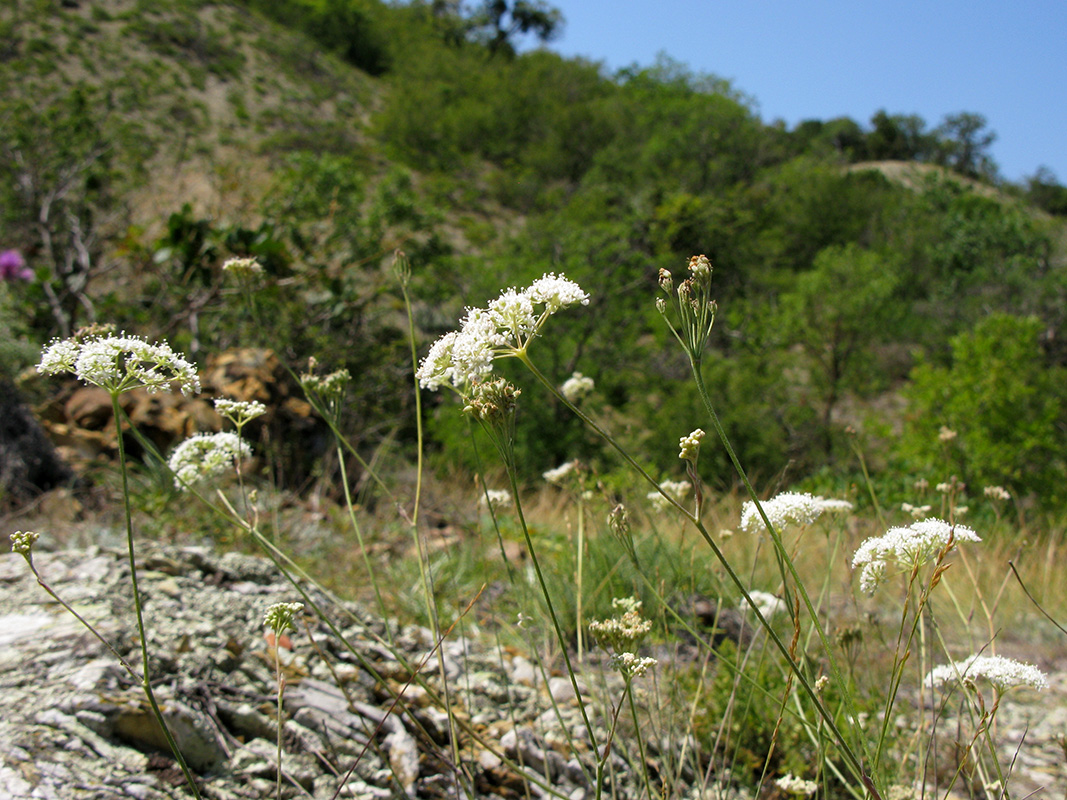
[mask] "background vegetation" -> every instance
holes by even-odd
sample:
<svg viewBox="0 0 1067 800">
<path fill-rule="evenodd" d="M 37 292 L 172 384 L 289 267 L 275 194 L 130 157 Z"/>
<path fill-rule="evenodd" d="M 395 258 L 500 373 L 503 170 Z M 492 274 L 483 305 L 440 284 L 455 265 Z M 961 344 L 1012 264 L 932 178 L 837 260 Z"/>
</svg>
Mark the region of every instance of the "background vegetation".
<svg viewBox="0 0 1067 800">
<path fill-rule="evenodd" d="M 951 113 L 933 127 L 914 115 L 879 112 L 869 120 L 810 120 L 791 129 L 763 123 L 741 88 L 668 59 L 607 75 L 600 65 L 518 45 L 553 37 L 559 14 L 544 4 L 489 2 L 472 6 L 444 0 L 388 5 L 373 0 L 113 1 L 95 3 L 19 0 L 0 9 L 0 74 L 7 89 L 0 103 L 0 247 L 22 252 L 35 278 L 7 283 L 0 312 L 23 342 L 39 344 L 98 318 L 160 337 L 193 354 L 234 346 L 271 346 L 296 370 L 311 356 L 360 377 L 342 419 L 365 453 L 414 437 L 402 315 L 385 265 L 398 247 L 412 260 L 418 323 L 425 341 L 454 326 L 464 308 L 548 271 L 563 272 L 593 295 L 589 313 L 571 316 L 537 349 L 540 367 L 561 382 L 576 369 L 597 380 L 589 408 L 668 478 L 678 469 L 667 442 L 701 419 L 679 355 L 667 340 L 651 304 L 658 268 L 682 270 L 691 254 L 706 253 L 713 260 L 720 312 L 706 369 L 728 432 L 752 472 L 767 481 L 842 489 L 857 476 L 856 443 L 891 496 L 928 471 L 942 424 L 959 432 L 954 457 L 962 481 L 1003 484 L 1033 507 L 1061 508 L 1067 383 L 1063 382 L 1067 189 L 1044 169 L 1019 186 L 1000 180 L 988 150 L 994 136 L 978 112 Z M 531 478 L 569 458 L 583 457 L 609 484 L 617 463 L 547 396 L 532 388 L 519 420 L 520 462 Z M 258 343 L 236 336 L 242 308 L 222 282 L 221 263 L 231 255 L 257 255 L 271 279 L 260 299 L 278 325 Z M 427 395 L 433 464 L 477 470 L 451 402 Z M 724 455 L 706 453 L 707 476 L 724 493 L 734 484 Z M 6 348 L 2 368 L 11 375 L 32 364 L 25 348 Z"/>
</svg>

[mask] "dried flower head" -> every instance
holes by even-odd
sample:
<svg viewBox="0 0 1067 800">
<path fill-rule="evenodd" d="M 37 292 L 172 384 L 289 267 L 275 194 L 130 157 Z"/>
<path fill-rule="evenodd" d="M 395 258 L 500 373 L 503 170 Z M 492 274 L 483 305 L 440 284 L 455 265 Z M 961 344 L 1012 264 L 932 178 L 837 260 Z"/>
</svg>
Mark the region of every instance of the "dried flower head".
<svg viewBox="0 0 1067 800">
<path fill-rule="evenodd" d="M 324 401 L 329 402 L 339 400 L 343 395 L 348 385 L 351 381 L 351 375 L 347 369 L 340 369 L 324 375 L 320 375 L 315 372 L 317 361 L 313 364 L 309 361 L 309 372 L 302 374 L 300 380 L 305 392 L 318 394 Z"/>
<path fill-rule="evenodd" d="M 9 535 L 11 543 L 12 551 L 28 558 L 32 551 L 33 546 L 39 538 L 39 534 L 31 531 L 17 531 Z"/>
<path fill-rule="evenodd" d="M 55 339 L 45 349 L 36 370 L 44 374 L 71 373 L 84 382 L 101 387 L 115 394 L 140 388 L 150 392 L 161 391 L 177 384 L 185 395 L 200 389 L 199 379 L 194 366 L 174 353 L 166 343 L 152 344 L 138 338 L 121 334 L 103 336 L 91 335 L 86 338 Z"/>
<path fill-rule="evenodd" d="M 587 396 L 594 390 L 595 384 L 593 379 L 584 375 L 580 372 L 575 372 L 561 385 L 560 390 L 561 394 L 571 403 L 576 403 Z"/>
<path fill-rule="evenodd" d="M 294 618 L 304 607 L 302 603 L 296 602 L 292 603 L 275 603 L 268 607 L 264 620 L 264 625 L 270 629 L 278 636 L 290 629 L 296 629 Z"/>
<path fill-rule="evenodd" d="M 910 570 L 921 566 L 937 556 L 947 548 L 953 547 L 960 542 L 981 542 L 977 534 L 969 528 L 958 525 L 954 526 L 939 519 L 928 519 L 916 522 L 907 527 L 893 527 L 882 536 L 866 539 L 857 550 L 852 561 L 853 568 L 861 568 L 860 584 L 863 591 L 871 595 L 886 578 L 890 562 L 896 562 L 901 568 Z"/>
<path fill-rule="evenodd" d="M 1000 656 L 973 655 L 968 658 L 950 665 L 942 665 L 934 668 L 926 678 L 926 685 L 930 687 L 938 686 L 959 680 L 970 681 L 983 678 L 993 684 L 998 691 L 1004 691 L 1015 686 L 1027 686 L 1040 690 L 1048 688 L 1047 676 L 1035 666 Z"/>
<path fill-rule="evenodd" d="M 227 432 L 212 434 L 199 434 L 187 439 L 174 448 L 168 460 L 168 465 L 175 475 L 175 487 L 184 489 L 196 484 L 225 474 L 236 469 L 240 462 L 252 456 L 252 448 L 235 434 Z"/>
</svg>

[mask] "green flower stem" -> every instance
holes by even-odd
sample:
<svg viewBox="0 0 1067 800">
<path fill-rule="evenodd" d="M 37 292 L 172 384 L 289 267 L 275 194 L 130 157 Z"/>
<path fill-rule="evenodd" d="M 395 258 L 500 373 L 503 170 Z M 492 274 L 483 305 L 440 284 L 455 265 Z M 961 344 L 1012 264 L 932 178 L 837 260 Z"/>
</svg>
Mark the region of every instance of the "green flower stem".
<svg viewBox="0 0 1067 800">
<path fill-rule="evenodd" d="M 566 668 L 579 708 L 584 723 L 594 750 L 599 755 L 599 750 L 594 729 L 589 718 L 584 699 L 578 685 L 575 671 L 569 656 L 567 641 L 562 631 L 529 531 L 522 508 L 517 481 L 515 466 L 511 458 L 502 453 L 505 457 L 505 465 L 511 484 L 517 515 L 536 576 L 544 598 L 559 643 Z"/>
<path fill-rule="evenodd" d="M 772 537 L 776 551 L 780 554 L 817 631 L 834 680 L 841 686 L 845 686 L 844 678 L 816 612 L 779 534 L 768 518 L 756 493 L 732 447 L 712 403 L 703 378 L 699 356 L 689 352 L 691 371 L 701 399 L 717 433 L 737 473 Z M 753 610 L 787 660 L 790 668 L 817 709 L 852 767 L 865 786 L 877 800 L 881 800 L 881 795 L 862 763 L 868 759 L 862 736 L 856 736 L 861 755 L 857 756 L 809 681 L 784 644 L 762 616 L 757 607 L 750 601 Z M 748 599 L 748 594 L 740 584 L 740 580 L 701 523 L 697 525 L 734 582 Z M 858 718 L 850 692 L 844 692 L 847 711 L 852 720 Z"/>
<path fill-rule="evenodd" d="M 655 800 L 656 796 L 652 787 L 648 769 L 643 738 L 641 734 L 641 727 L 633 695 L 632 678 L 626 678 L 625 692 L 634 726 L 634 732 L 638 747 L 642 775 L 649 800 Z"/>
<path fill-rule="evenodd" d="M 863 762 L 856 754 L 794 659 L 790 656 L 788 648 L 767 621 L 751 598 L 745 585 L 703 524 L 697 517 L 660 489 L 658 483 L 604 430 L 564 397 L 530 360 L 523 350 L 514 353 L 547 389 L 614 448 L 642 477 L 693 523 L 727 573 L 731 581 L 748 603 L 760 624 L 767 632 L 775 646 L 785 657 L 791 671 L 796 674 L 804 690 L 814 704 L 856 775 L 876 800 L 881 800 L 881 794 L 863 767 Z M 728 440 L 711 403 L 699 367 L 699 359 L 689 358 L 699 392 L 715 428 L 744 484 L 776 542 L 776 547 L 782 553 L 785 549 L 777 532 L 768 520 L 756 495 Z M 845 685 L 828 641 L 820 626 L 819 635 L 828 658 L 834 678 L 841 686 Z M 817 626 L 818 618 L 805 593 L 800 592 Z M 855 720 L 856 714 L 851 698 L 846 691 L 845 696 L 851 718 Z M 786 563 L 798 585 L 802 585 L 791 562 Z M 860 738 L 861 752 L 866 751 Z"/>
<path fill-rule="evenodd" d="M 121 420 L 123 416 L 118 400 L 120 392 L 112 389 L 111 394 L 113 416 L 116 426 L 121 476 L 122 480 L 129 563 L 131 572 L 131 581 L 142 659 L 142 674 L 141 685 L 155 717 L 173 754 L 178 762 L 184 776 L 195 797 L 200 800 L 201 796 L 194 778 L 164 718 L 153 691 L 150 678 L 148 649 L 138 584 L 128 475 Z"/>
<path fill-rule="evenodd" d="M 283 704 L 284 684 L 282 675 L 279 649 L 280 645 L 280 632 L 276 630 L 274 643 L 277 691 L 277 778 L 276 782 L 277 790 L 277 800 L 282 800 L 283 754 L 282 746 L 283 736 Z"/>
</svg>

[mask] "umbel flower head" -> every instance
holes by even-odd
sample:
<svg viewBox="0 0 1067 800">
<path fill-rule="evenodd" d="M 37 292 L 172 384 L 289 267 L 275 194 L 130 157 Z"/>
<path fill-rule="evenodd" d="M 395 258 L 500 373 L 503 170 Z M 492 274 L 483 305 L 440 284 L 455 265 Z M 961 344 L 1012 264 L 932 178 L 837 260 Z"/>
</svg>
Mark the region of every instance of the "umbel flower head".
<svg viewBox="0 0 1067 800">
<path fill-rule="evenodd" d="M 959 542 L 980 542 L 980 538 L 972 529 L 959 525 L 952 525 L 939 519 L 933 518 L 916 522 L 906 527 L 893 527 L 882 536 L 866 539 L 857 550 L 853 559 L 853 568 L 861 568 L 860 581 L 861 590 L 871 595 L 887 577 L 889 562 L 895 562 L 905 570 L 916 569 L 936 557 L 947 548 L 951 549 Z"/>
<path fill-rule="evenodd" d="M 152 344 L 142 339 L 124 334 L 110 335 L 91 333 L 86 336 L 76 336 L 66 340 L 54 339 L 44 350 L 37 370 L 43 374 L 71 373 L 86 383 L 99 386 L 114 394 L 141 388 L 154 393 L 177 385 L 183 393 L 188 394 L 201 389 L 195 366 L 180 357 L 165 343 Z"/>
<path fill-rule="evenodd" d="M 415 373 L 421 386 L 432 391 L 449 384 L 462 392 L 472 382 L 482 379 L 492 371 L 492 363 L 496 358 L 523 355 L 530 342 L 540 331 L 548 317 L 562 309 L 577 304 L 587 305 L 590 297 L 575 283 L 562 276 L 548 273 L 521 291 L 509 287 L 485 308 L 470 308 L 461 322 L 460 329 L 444 335 L 435 342 Z"/>
<path fill-rule="evenodd" d="M 17 531 L 9 535 L 12 547 L 12 552 L 17 553 L 29 559 L 34 545 L 39 538 L 39 534 L 31 531 Z"/>
<path fill-rule="evenodd" d="M 213 434 L 198 434 L 180 443 L 172 452 L 168 460 L 168 465 L 175 475 L 175 486 L 180 489 L 184 489 L 204 481 L 224 475 L 234 470 L 240 462 L 252 456 L 252 448 L 234 433 L 224 432 Z"/>
<path fill-rule="evenodd" d="M 251 420 L 266 413 L 267 409 L 265 405 L 258 401 L 241 401 L 223 398 L 217 398 L 214 404 L 217 412 L 228 419 L 239 428 Z"/>
<path fill-rule="evenodd" d="M 816 497 L 808 493 L 784 492 L 761 504 L 764 513 L 776 530 L 780 530 L 787 525 L 809 525 L 824 513 L 850 510 L 853 506 L 848 501 Z M 766 525 L 755 504 L 750 501 L 743 505 L 740 525 L 741 529 L 749 533 L 766 532 Z"/>
<path fill-rule="evenodd" d="M 988 680 L 1000 692 L 1018 686 L 1027 686 L 1040 690 L 1048 688 L 1047 676 L 1035 666 L 1003 657 L 993 656 L 972 655 L 968 658 L 950 665 L 942 665 L 934 668 L 926 678 L 926 686 L 933 687 L 960 680 L 969 681 L 980 679 Z"/>
<path fill-rule="evenodd" d="M 647 497 L 651 502 L 654 509 L 658 511 L 664 511 L 671 506 L 669 500 L 663 496 L 663 492 L 678 503 L 682 503 L 692 488 L 692 484 L 688 481 L 675 481 L 665 480 L 658 485 L 662 492 L 657 491 L 648 493 Z"/>
<path fill-rule="evenodd" d="M 584 375 L 580 372 L 575 372 L 560 386 L 560 391 L 566 400 L 572 403 L 576 403 L 588 395 L 594 390 L 595 386 L 594 380 L 590 377 Z"/>
</svg>

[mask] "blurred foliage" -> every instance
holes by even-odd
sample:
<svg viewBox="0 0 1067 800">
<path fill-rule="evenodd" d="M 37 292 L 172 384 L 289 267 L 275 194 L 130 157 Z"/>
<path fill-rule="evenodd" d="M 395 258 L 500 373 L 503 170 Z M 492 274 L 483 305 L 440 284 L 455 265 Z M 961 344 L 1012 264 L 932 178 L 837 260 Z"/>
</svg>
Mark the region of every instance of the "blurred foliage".
<svg viewBox="0 0 1067 800">
<path fill-rule="evenodd" d="M 711 257 L 720 311 L 703 369 L 719 415 L 749 472 L 764 481 L 793 481 L 855 468 L 841 438 L 847 425 L 863 427 L 906 473 L 928 469 L 925 422 L 911 421 L 901 447 L 890 448 L 903 420 L 880 417 L 904 391 L 924 414 L 990 425 L 987 433 L 961 432 L 967 475 L 1006 481 L 1060 503 L 1063 463 L 1043 449 L 1063 440 L 1062 424 L 1036 396 L 1013 397 L 1019 442 L 1000 430 L 990 393 L 961 406 L 965 381 L 1008 369 L 985 327 L 986 320 L 1023 319 L 1035 329 L 998 328 L 1030 382 L 1060 397 L 1049 382 L 1067 363 L 1064 225 L 1067 191 L 1047 169 L 1017 187 L 1001 181 L 988 152 L 994 135 L 977 112 L 952 113 L 932 128 L 921 117 L 880 110 L 866 123 L 843 117 L 788 126 L 761 121 L 755 102 L 725 78 L 697 73 L 666 56 L 610 74 L 603 65 L 527 47 L 559 31 L 559 13 L 540 1 L 382 3 L 378 0 L 246 0 L 237 10 L 197 0 L 175 0 L 123 14 L 45 2 L 0 9 L 0 75 L 13 90 L 1 102 L 0 249 L 20 249 L 35 274 L 6 305 L 12 328 L 36 343 L 96 315 L 168 339 L 193 354 L 234 346 L 271 346 L 297 372 L 311 356 L 357 376 L 345 421 L 361 452 L 413 440 L 413 386 L 404 312 L 389 266 L 395 248 L 409 255 L 419 353 L 475 306 L 547 272 L 564 273 L 591 294 L 591 305 L 558 315 L 530 350 L 535 364 L 559 384 L 577 369 L 597 382 L 585 407 L 661 477 L 681 478 L 674 445 L 681 434 L 707 424 L 680 354 L 653 307 L 658 268 L 681 272 L 693 253 Z M 263 184 L 247 188 L 247 202 L 211 210 L 183 196 L 141 229 L 128 226 L 131 191 L 156 186 L 145 168 L 152 156 L 216 158 L 219 143 L 265 163 Z M 618 458 L 511 363 L 502 369 L 521 385 L 518 449 L 528 479 L 575 456 L 610 478 Z M 444 469 L 483 469 L 470 454 L 466 423 L 449 397 L 425 393 L 431 460 Z M 227 257 L 251 255 L 265 267 L 266 283 L 250 306 L 220 270 Z M 700 459 L 709 484 L 728 491 L 735 477 L 721 449 L 708 446 Z M 152 57 L 129 66 L 104 37 L 112 28 L 133 34 Z M 1001 439 L 1040 462 L 1038 472 L 1011 464 Z M 209 79 L 226 84 L 224 109 L 213 108 L 202 93 Z M 924 165 L 904 179 L 894 169 L 904 160 Z M 952 402 L 931 387 L 954 385 Z M 109 65 L 94 80 L 85 64 Z M 1005 373 L 1002 388 L 1023 389 Z"/>
</svg>

